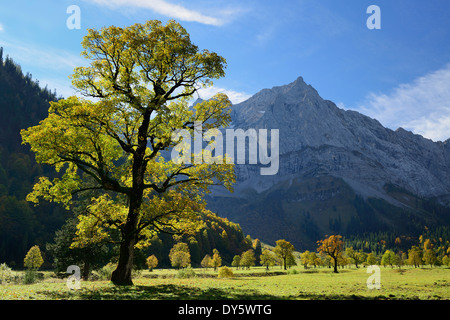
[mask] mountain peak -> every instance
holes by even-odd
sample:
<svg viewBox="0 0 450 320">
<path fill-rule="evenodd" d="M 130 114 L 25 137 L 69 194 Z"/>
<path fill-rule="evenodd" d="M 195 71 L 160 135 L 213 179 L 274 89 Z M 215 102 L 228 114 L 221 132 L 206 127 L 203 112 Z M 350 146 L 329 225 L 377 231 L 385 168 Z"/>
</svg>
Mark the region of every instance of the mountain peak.
<svg viewBox="0 0 450 320">
<path fill-rule="evenodd" d="M 210 209 L 239 223 L 244 230 L 270 243 L 288 234 L 295 245 L 304 246 L 309 241 L 313 246 L 319 235 L 334 232 L 343 232 L 344 236 L 362 232 L 388 231 L 392 224 L 396 233 L 402 227 L 409 232 L 422 225 L 438 225 L 449 221 L 448 209 L 439 211 L 420 203 L 422 198 L 436 198 L 436 203 L 450 205 L 450 139 L 442 143 L 435 143 L 401 128 L 393 131 L 382 126 L 379 122 L 356 111 L 339 109 L 333 102 L 322 99 L 314 88 L 304 82 L 301 76 L 287 85 L 262 90 L 249 99 L 233 107 L 232 122 L 235 128 L 248 129 L 273 129 L 279 131 L 279 170 L 275 176 L 261 176 L 258 166 L 247 164 L 235 164 L 236 180 L 234 194 L 216 193 L 207 201 Z"/>
<path fill-rule="evenodd" d="M 232 114 L 233 126 L 244 129 L 252 128 L 279 129 L 279 155 L 297 154 L 299 160 L 295 160 L 295 166 L 314 154 L 315 160 L 311 162 L 313 167 L 320 167 L 321 171 L 367 184 L 369 180 L 375 189 L 379 189 L 386 181 L 399 185 L 408 190 L 427 196 L 446 194 L 450 187 L 441 177 L 448 177 L 447 166 L 450 166 L 450 147 L 442 148 L 445 144 L 438 144 L 400 128 L 395 132 L 384 127 L 377 121 L 358 112 L 341 110 L 333 102 L 322 99 L 315 89 L 306 83 L 302 77 L 298 77 L 296 80 L 286 85 L 263 90 L 247 100 L 234 107 Z M 309 149 L 308 157 L 302 153 Z M 280 165 L 280 172 L 283 172 L 284 165 Z M 310 165 L 301 164 L 302 169 Z M 399 163 L 398 159 L 405 159 Z"/>
<path fill-rule="evenodd" d="M 308 84 L 304 81 L 303 77 L 299 76 L 296 80 L 286 85 L 273 87 L 271 90 L 279 94 L 291 96 L 305 97 L 303 96 L 307 95 L 311 95 L 315 97 L 315 98 L 319 97 L 320 98 L 318 93 L 312 86 Z"/>
</svg>

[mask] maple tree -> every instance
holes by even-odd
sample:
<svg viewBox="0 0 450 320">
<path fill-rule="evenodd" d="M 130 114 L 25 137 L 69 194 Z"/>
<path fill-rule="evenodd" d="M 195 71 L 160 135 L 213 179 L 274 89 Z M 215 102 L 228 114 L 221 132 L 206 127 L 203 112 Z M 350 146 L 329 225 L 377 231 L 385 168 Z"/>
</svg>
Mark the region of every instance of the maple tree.
<svg viewBox="0 0 450 320">
<path fill-rule="evenodd" d="M 344 244 L 342 240 L 342 236 L 338 235 L 332 235 L 322 240 L 317 241 L 318 246 L 317 250 L 320 254 L 324 254 L 328 255 L 332 260 L 333 258 L 334 266 L 334 273 L 338 273 L 337 267 L 338 265 L 338 261 L 342 254 Z"/>
<path fill-rule="evenodd" d="M 210 185 L 219 184 L 231 190 L 235 177 L 232 163 L 181 163 L 165 158 L 163 152 L 175 147 L 182 138 L 174 138 L 173 132 L 177 130 L 195 131 L 194 123 L 202 123 L 202 131 L 227 126 L 230 121 L 230 102 L 225 94 L 217 94 L 211 99 L 190 107 L 189 101 L 200 88 L 212 85 L 212 80 L 224 76 L 225 58 L 207 50 L 200 51 L 191 41 L 188 33 L 180 24 L 172 20 L 163 25 L 160 21 L 152 20 L 145 23 L 123 28 L 113 26 L 95 30 L 90 28 L 82 43 L 84 50 L 81 54 L 90 61 L 89 66 L 75 68 L 71 83 L 84 98 L 73 96 L 50 104 L 48 117 L 35 126 L 21 131 L 23 142 L 29 144 L 38 162 L 54 166 L 57 171 L 62 173 L 61 177 L 52 180 L 42 176 L 26 199 L 38 203 L 40 198 L 62 203 L 69 208 L 75 195 L 81 195 L 85 192 L 96 192 L 85 213 L 78 216 L 77 233 L 72 246 L 82 246 L 107 239 L 114 230 L 121 234 L 118 264 L 111 278 L 113 284 L 132 285 L 133 252 L 136 247 L 145 247 L 156 232 L 194 232 L 200 229 L 199 213 L 206 211 L 203 197 Z"/>
<path fill-rule="evenodd" d="M 274 248 L 274 252 L 278 258 L 282 261 L 284 269 L 285 270 L 287 270 L 288 260 L 293 260 L 293 256 L 294 246 L 289 242 L 283 239 L 281 239 L 276 241 L 276 247 Z"/>
</svg>

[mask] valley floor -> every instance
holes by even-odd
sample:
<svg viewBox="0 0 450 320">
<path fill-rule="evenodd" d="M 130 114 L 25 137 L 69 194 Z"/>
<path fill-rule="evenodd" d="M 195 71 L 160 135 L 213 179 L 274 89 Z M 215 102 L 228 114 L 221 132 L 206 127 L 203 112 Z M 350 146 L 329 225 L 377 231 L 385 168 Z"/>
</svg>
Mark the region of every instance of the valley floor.
<svg viewBox="0 0 450 320">
<path fill-rule="evenodd" d="M 45 279 L 35 284 L 26 285 L 0 284 L 0 300 L 43 300 L 74 299 L 91 300 L 106 299 L 135 300 L 153 299 L 172 300 L 223 300 L 228 299 L 251 300 L 311 300 L 323 299 L 340 300 L 377 299 L 402 300 L 432 300 L 441 299 L 450 300 L 450 268 L 446 267 L 403 268 L 399 269 L 381 266 L 381 289 L 367 289 L 367 279 L 371 276 L 364 267 L 340 269 L 337 275 L 327 268 L 308 269 L 298 266 L 286 272 L 274 267 L 268 274 L 263 267 L 255 267 L 248 270 L 233 270 L 235 277 L 225 279 L 217 278 L 217 272 L 211 270 L 194 269 L 197 275 L 195 278 L 180 279 L 175 277 L 177 270 L 164 270 L 144 271 L 135 279 L 133 287 L 117 287 L 106 281 L 81 281 L 81 288 L 77 290 L 69 290 L 64 279 L 51 278 L 51 273 L 46 273 Z"/>
</svg>

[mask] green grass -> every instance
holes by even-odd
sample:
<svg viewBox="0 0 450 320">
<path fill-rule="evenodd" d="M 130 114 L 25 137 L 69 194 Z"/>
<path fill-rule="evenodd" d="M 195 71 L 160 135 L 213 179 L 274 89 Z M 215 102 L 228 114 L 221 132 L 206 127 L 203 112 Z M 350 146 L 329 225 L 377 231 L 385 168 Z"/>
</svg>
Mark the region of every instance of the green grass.
<svg viewBox="0 0 450 320">
<path fill-rule="evenodd" d="M 329 268 L 306 269 L 297 266 L 288 274 L 278 268 L 271 269 L 271 273 L 267 274 L 263 268 L 253 268 L 249 270 L 233 270 L 235 277 L 231 279 L 219 279 L 216 272 L 209 270 L 194 269 L 198 277 L 186 279 L 176 278 L 177 270 L 156 270 L 152 272 L 144 271 L 134 282 L 134 287 L 117 287 L 106 281 L 81 281 L 81 290 L 68 290 L 65 279 L 55 279 L 50 277 L 52 273 L 47 273 L 44 280 L 38 283 L 27 285 L 0 285 L 0 299 L 40 299 L 81 299 L 85 300 L 106 299 L 131 299 L 135 300 L 150 299 L 256 299 L 260 300 L 267 299 L 330 299 L 337 300 L 360 299 L 420 299 L 426 300 L 443 299 L 450 300 L 450 268 L 446 267 L 434 268 L 402 268 L 402 270 L 381 267 L 381 289 L 369 290 L 366 285 L 367 278 L 371 275 L 366 273 L 366 268 L 350 268 L 340 269 L 338 274 L 334 274 Z M 292 271 L 297 270 L 295 275 Z"/>
</svg>

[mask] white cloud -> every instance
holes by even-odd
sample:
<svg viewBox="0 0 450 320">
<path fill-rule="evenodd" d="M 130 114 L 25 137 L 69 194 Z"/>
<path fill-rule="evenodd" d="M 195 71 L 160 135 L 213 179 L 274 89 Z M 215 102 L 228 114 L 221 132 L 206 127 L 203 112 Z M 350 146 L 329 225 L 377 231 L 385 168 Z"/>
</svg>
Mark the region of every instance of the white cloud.
<svg viewBox="0 0 450 320">
<path fill-rule="evenodd" d="M 213 96 L 218 93 L 222 93 L 226 94 L 232 103 L 235 104 L 242 102 L 246 100 L 251 97 L 251 95 L 243 92 L 239 92 L 214 86 L 210 87 L 204 88 L 199 89 L 197 93 L 201 99 L 205 100 L 209 99 Z"/>
<path fill-rule="evenodd" d="M 363 104 L 357 109 L 363 113 L 378 120 L 384 125 L 392 129 L 396 129 L 399 127 L 409 130 L 435 141 L 441 140 L 442 141 L 450 138 L 450 64 L 441 69 L 418 78 L 411 83 L 399 85 L 390 94 L 377 94 L 371 93 Z"/>
<path fill-rule="evenodd" d="M 183 21 L 187 21 L 198 22 L 204 24 L 218 26 L 223 25 L 226 21 L 226 17 L 232 14 L 230 11 L 222 11 L 222 17 L 215 17 L 206 15 L 194 10 L 188 9 L 180 5 L 171 3 L 164 0 L 91 0 L 89 1 L 101 5 L 105 5 L 113 8 L 117 8 L 125 6 L 152 10 L 162 15 Z"/>
<path fill-rule="evenodd" d="M 4 30 L 4 28 L 2 24 L 0 24 L 0 32 L 3 32 Z"/>
<path fill-rule="evenodd" d="M 42 47 L 36 44 L 25 43 L 16 40 L 10 41 L 6 41 L 0 40 L 0 47 L 4 47 L 4 55 L 9 55 L 14 61 L 20 65 L 24 73 L 30 72 L 33 76 L 33 80 L 39 80 L 40 87 L 44 87 L 47 85 L 49 90 L 56 89 L 58 96 L 61 95 L 65 97 L 76 94 L 75 90 L 71 87 L 71 82 L 67 75 L 72 74 L 75 67 L 86 65 L 87 61 L 79 56 L 68 51 L 56 48 Z"/>
<path fill-rule="evenodd" d="M 71 73 L 76 66 L 86 65 L 86 60 L 82 59 L 79 55 L 75 55 L 67 51 L 48 47 L 43 48 L 36 45 L 27 44 L 17 41 L 4 41 L 0 40 L 0 46 L 3 46 L 5 50 L 14 60 L 20 64 L 29 64 L 38 67 L 64 72 L 68 71 Z"/>
</svg>

